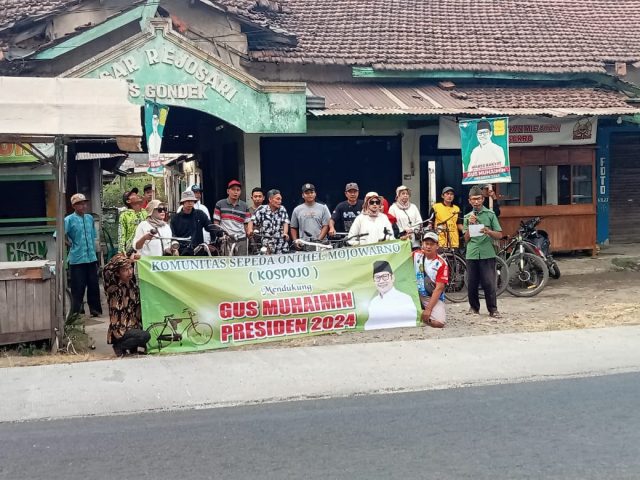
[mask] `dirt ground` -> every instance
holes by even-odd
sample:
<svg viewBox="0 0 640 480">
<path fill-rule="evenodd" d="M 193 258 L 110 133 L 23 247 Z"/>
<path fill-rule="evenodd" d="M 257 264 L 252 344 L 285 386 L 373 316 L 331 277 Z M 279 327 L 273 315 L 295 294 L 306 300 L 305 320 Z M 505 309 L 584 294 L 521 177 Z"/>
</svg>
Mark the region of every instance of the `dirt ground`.
<svg viewBox="0 0 640 480">
<path fill-rule="evenodd" d="M 466 314 L 468 303 L 447 304 L 448 324 L 443 330 L 427 327 L 339 333 L 246 346 L 234 348 L 239 350 L 360 343 L 367 342 L 382 342 L 402 340 L 433 339 L 492 334 L 592 328 L 640 324 L 640 271 L 609 271 L 604 273 L 565 276 L 558 280 L 550 279 L 547 288 L 534 298 L 516 298 L 505 292 L 497 301 L 503 318 L 497 321 L 489 317 L 483 304 L 480 316 Z M 98 348 L 85 354 L 75 355 L 45 355 L 23 356 L 14 350 L 0 350 L 0 367 L 20 366 L 101 360 L 115 357 L 110 348 L 104 342 L 106 323 L 91 320 L 87 331 L 92 331 Z"/>
</svg>

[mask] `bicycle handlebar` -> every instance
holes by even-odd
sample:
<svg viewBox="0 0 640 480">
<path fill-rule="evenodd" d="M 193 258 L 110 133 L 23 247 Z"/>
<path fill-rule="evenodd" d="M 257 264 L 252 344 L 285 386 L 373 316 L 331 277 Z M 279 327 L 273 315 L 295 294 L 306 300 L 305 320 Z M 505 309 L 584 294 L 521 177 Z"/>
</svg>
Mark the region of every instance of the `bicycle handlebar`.
<svg viewBox="0 0 640 480">
<path fill-rule="evenodd" d="M 294 244 L 311 246 L 314 247 L 325 250 L 331 249 L 334 247 L 330 244 L 316 243 L 316 242 L 304 240 L 302 239 L 297 239 L 293 241 Z"/>
</svg>

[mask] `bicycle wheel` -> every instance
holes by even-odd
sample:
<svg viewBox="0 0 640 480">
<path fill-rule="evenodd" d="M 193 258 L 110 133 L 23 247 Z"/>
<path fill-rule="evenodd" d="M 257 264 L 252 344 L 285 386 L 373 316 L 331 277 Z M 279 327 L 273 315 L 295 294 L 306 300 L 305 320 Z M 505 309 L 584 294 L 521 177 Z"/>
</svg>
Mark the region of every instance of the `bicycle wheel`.
<svg viewBox="0 0 640 480">
<path fill-rule="evenodd" d="M 455 254 L 446 252 L 441 255 L 447 263 L 449 268 L 449 281 L 445 288 L 444 294 L 446 299 L 454 303 L 464 302 L 467 298 L 468 294 L 466 284 L 466 262 L 459 256 Z"/>
<path fill-rule="evenodd" d="M 509 276 L 507 288 L 510 294 L 520 297 L 533 297 L 542 291 L 548 282 L 549 276 L 548 268 L 543 260 L 539 257 L 530 253 L 518 253 L 511 256 L 507 261 Z"/>
<path fill-rule="evenodd" d="M 556 261 L 552 260 L 551 264 L 549 266 L 549 273 L 550 277 L 554 279 L 558 279 L 561 277 L 561 273 Z"/>
<path fill-rule="evenodd" d="M 149 326 L 146 330 L 150 335 L 150 339 L 148 343 L 150 350 L 155 347 L 159 351 L 171 341 L 165 340 L 164 342 L 162 339 L 162 334 L 166 327 L 166 323 L 154 323 Z"/>
<path fill-rule="evenodd" d="M 213 328 L 209 324 L 203 323 L 199 323 L 193 322 L 188 328 L 186 333 L 189 339 L 196 345 L 204 345 L 210 341 L 213 335 Z"/>
<path fill-rule="evenodd" d="M 496 295 L 499 296 L 504 293 L 507 288 L 509 281 L 509 268 L 507 264 L 503 258 L 498 256 L 496 259 L 496 273 L 497 277 L 496 286 Z"/>
</svg>

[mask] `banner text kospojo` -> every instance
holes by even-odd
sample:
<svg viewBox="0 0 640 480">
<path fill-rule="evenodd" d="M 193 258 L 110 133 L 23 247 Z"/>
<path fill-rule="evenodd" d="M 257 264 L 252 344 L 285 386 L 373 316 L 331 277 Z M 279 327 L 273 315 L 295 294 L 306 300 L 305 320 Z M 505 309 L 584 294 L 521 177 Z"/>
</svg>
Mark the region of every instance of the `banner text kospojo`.
<svg viewBox="0 0 640 480">
<path fill-rule="evenodd" d="M 229 346 L 340 331 L 386 328 L 419 325 L 419 305 L 409 243 L 404 240 L 372 245 L 331 250 L 323 252 L 304 252 L 282 255 L 234 257 L 143 257 L 138 263 L 138 270 L 144 327 L 163 322 L 165 316 L 183 317 L 183 311 L 193 312 L 195 321 L 212 326 L 213 337 L 203 345 L 191 340 L 186 329 L 189 317 L 177 324 L 177 331 L 185 330 L 180 339 L 161 346 L 163 351 L 174 352 L 221 348 Z M 151 338 L 152 352 L 156 340 Z"/>
</svg>

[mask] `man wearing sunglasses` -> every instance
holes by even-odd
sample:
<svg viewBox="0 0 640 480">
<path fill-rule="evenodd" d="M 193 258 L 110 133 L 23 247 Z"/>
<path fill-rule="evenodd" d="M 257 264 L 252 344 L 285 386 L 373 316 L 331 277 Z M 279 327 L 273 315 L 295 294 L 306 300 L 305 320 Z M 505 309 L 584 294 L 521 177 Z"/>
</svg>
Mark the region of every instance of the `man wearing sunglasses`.
<svg viewBox="0 0 640 480">
<path fill-rule="evenodd" d="M 170 253 L 172 231 L 170 227 L 165 221 L 167 213 L 167 206 L 158 200 L 151 200 L 148 204 L 146 208 L 148 215 L 147 219 L 139 224 L 134 235 L 133 245 L 140 255 L 145 256 L 160 256 Z"/>
</svg>

